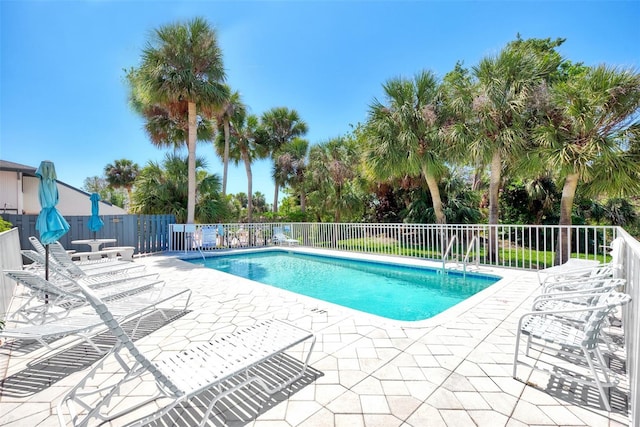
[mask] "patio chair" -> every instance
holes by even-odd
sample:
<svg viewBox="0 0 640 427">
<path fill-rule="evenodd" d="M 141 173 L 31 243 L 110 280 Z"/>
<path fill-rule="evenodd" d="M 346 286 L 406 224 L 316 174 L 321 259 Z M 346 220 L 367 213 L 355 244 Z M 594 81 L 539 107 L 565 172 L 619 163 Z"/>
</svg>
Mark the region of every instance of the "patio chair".
<svg viewBox="0 0 640 427">
<path fill-rule="evenodd" d="M 284 234 L 284 232 L 279 228 L 274 228 L 274 233 L 272 238 L 272 242 L 277 245 L 287 244 L 288 246 L 297 245 L 299 244 L 299 240 L 291 238 Z"/>
<path fill-rule="evenodd" d="M 144 267 L 140 265 L 140 268 L 119 270 L 102 272 L 102 270 L 98 270 L 93 274 L 88 274 L 83 270 L 73 269 L 70 271 L 59 264 L 55 262 L 49 262 L 49 269 L 54 279 L 58 274 L 65 278 L 69 277 L 84 278 L 98 286 L 99 284 L 104 285 L 140 278 L 157 277 L 158 273 L 147 273 L 143 271 Z M 21 250 L 21 255 L 33 263 L 22 267 L 26 270 L 34 271 L 42 276 L 45 268 L 45 258 L 39 253 L 32 250 Z"/>
<path fill-rule="evenodd" d="M 596 386 L 606 410 L 612 411 L 604 389 L 617 385 L 617 378 L 607 365 L 599 346 L 601 331 L 610 312 L 630 301 L 630 295 L 614 291 L 597 295 L 590 306 L 560 310 L 550 310 L 529 312 L 521 316 L 518 325 L 513 366 L 513 378 L 517 380 L 517 369 L 520 365 L 571 381 Z M 532 358 L 533 362 L 529 363 L 520 360 L 521 335 L 527 336 L 525 353 L 527 357 L 533 345 L 546 355 L 557 358 L 558 362 L 570 360 L 575 365 L 576 361 L 586 363 L 586 372 L 590 373 L 591 378 L 578 372 L 564 371 L 559 364 L 548 364 L 556 369 L 541 366 L 546 359 L 542 357 Z M 585 321 L 578 323 L 566 321 L 566 316 L 572 316 L 585 314 Z"/>
<path fill-rule="evenodd" d="M 177 353 L 164 354 L 157 360 L 149 358 L 128 336 L 103 301 L 90 289 L 79 283 L 83 293 L 117 339 L 116 345 L 57 404 L 57 413 L 61 425 L 89 425 L 102 424 L 137 410 L 162 399 L 169 399 L 168 405 L 151 405 L 153 412 L 127 425 L 145 425 L 161 417 L 180 404 L 186 402 L 208 390 L 213 391 L 214 396 L 205 409 L 200 425 L 207 423 L 214 406 L 219 399 L 254 382 L 266 392 L 272 394 L 287 387 L 304 375 L 315 341 L 315 336 L 309 332 L 279 320 L 265 320 L 227 335 L 214 337 L 211 341 L 191 346 Z M 113 400 L 125 405 L 128 399 L 113 399 L 122 390 L 126 390 L 129 383 L 144 374 L 152 376 L 155 381 L 155 392 L 143 401 L 119 410 Z M 306 357 L 300 370 L 293 373 L 288 365 L 284 370 L 276 360 L 291 348 L 310 341 Z M 90 381 L 106 369 L 112 376 L 113 368 L 109 356 L 114 356 L 122 368 L 121 379 L 114 375 L 106 386 L 94 387 Z M 255 368 L 269 362 L 276 362 L 269 365 L 269 383 L 255 372 Z"/>
<path fill-rule="evenodd" d="M 86 299 L 80 294 L 76 281 L 66 277 L 66 282 L 61 283 L 48 280 L 31 271 L 21 270 L 4 270 L 4 274 L 8 277 L 25 286 L 30 292 L 22 303 L 11 315 L 12 321 L 35 324 L 41 324 L 48 319 L 65 317 L 69 314 L 69 310 L 86 304 Z M 85 286 L 96 286 L 96 292 L 104 299 L 108 301 L 122 300 L 126 297 L 141 293 L 164 283 L 156 277 L 134 279 L 112 284 L 108 286 L 97 286 L 90 277 L 84 280 Z"/>
<path fill-rule="evenodd" d="M 604 265 L 597 268 L 591 269 L 588 275 L 581 277 L 570 277 L 561 279 L 551 280 L 543 282 L 541 292 L 543 294 L 559 292 L 576 291 L 597 287 L 607 280 L 613 278 L 613 271 L 612 266 Z"/>
<path fill-rule="evenodd" d="M 203 226 L 201 229 L 202 239 L 201 237 L 202 243 L 202 249 L 208 249 L 215 248 L 217 245 L 217 231 L 215 227 L 211 226 Z"/>
<path fill-rule="evenodd" d="M 95 275 L 104 274 L 143 268 L 143 266 L 132 262 L 106 258 L 98 260 L 92 260 L 80 262 L 75 262 L 59 242 L 55 242 L 49 245 L 49 264 L 56 263 L 64 269 L 67 270 L 72 277 L 83 277 L 89 275 Z M 45 257 L 47 256 L 44 247 L 38 239 L 33 236 L 28 238 L 38 253 Z"/>
<path fill-rule="evenodd" d="M 624 242 L 622 238 L 618 237 L 611 242 L 611 261 L 607 263 L 601 263 L 597 260 L 593 260 L 572 258 L 563 264 L 540 270 L 538 270 L 538 280 L 541 285 L 547 283 L 559 280 L 563 280 L 586 277 L 593 275 L 595 270 L 608 267 L 612 269 L 612 273 L 616 278 L 621 267 L 620 263 L 620 259 Z"/>
<path fill-rule="evenodd" d="M 50 307 L 54 306 L 63 309 L 56 314 L 40 317 L 38 322 L 30 322 L 25 325 L 16 325 L 12 327 L 8 327 L 0 331 L 0 337 L 7 339 L 34 340 L 51 350 L 55 349 L 48 341 L 54 339 L 69 336 L 73 336 L 89 344 L 98 352 L 103 353 L 90 338 L 106 328 L 101 318 L 93 310 L 87 311 L 87 301 L 82 293 L 72 293 L 57 286 L 30 272 L 16 271 L 5 271 L 6 275 L 28 287 L 36 293 L 47 292 L 50 296 Z M 168 320 L 165 308 L 160 305 L 182 297 L 185 301 L 182 311 L 186 310 L 190 301 L 191 291 L 186 288 L 172 289 L 164 288 L 155 288 L 136 294 L 132 294 L 109 302 L 109 308 L 114 316 L 122 322 L 138 317 L 138 323 L 134 329 L 134 335 L 141 320 L 149 314 L 159 311 L 164 319 Z"/>
</svg>

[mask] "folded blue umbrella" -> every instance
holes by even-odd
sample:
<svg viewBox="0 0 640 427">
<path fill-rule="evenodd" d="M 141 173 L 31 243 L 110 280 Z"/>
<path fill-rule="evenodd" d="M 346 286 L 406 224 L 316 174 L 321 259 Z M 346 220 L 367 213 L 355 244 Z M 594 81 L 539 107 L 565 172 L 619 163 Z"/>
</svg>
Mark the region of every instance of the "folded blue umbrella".
<svg viewBox="0 0 640 427">
<path fill-rule="evenodd" d="M 45 276 L 48 280 L 48 245 L 54 242 L 67 233 L 70 227 L 68 223 L 56 208 L 59 198 L 57 185 L 55 167 L 53 163 L 49 161 L 42 161 L 36 172 L 36 176 L 40 179 L 39 188 L 39 200 L 42 208 L 36 221 L 36 228 L 40 235 L 40 240 L 47 250 L 45 268 Z"/>
<path fill-rule="evenodd" d="M 42 208 L 36 222 L 36 228 L 39 232 L 41 242 L 45 245 L 55 242 L 61 237 L 69 231 L 69 224 L 59 212 L 56 208 L 59 198 L 54 164 L 49 161 L 42 161 L 35 175 L 40 179 L 39 192 L 39 199 Z"/>
<path fill-rule="evenodd" d="M 99 207 L 100 195 L 97 193 L 92 193 L 90 197 L 91 201 L 91 216 L 88 222 L 88 227 L 94 234 L 94 240 L 95 238 L 95 233 L 101 229 L 104 225 L 103 220 L 99 216 Z"/>
</svg>

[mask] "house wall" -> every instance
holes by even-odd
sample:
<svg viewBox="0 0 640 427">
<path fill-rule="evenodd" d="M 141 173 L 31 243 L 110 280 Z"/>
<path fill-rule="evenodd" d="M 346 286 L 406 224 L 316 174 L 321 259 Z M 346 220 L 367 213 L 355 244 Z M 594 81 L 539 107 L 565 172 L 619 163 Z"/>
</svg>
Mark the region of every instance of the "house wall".
<svg viewBox="0 0 640 427">
<path fill-rule="evenodd" d="M 41 208 L 40 203 L 38 197 L 38 193 L 39 179 L 35 177 L 23 176 L 23 206 L 24 214 L 38 214 Z"/>
<path fill-rule="evenodd" d="M 0 171 L 0 213 L 4 212 L 16 214 L 38 214 L 41 208 L 38 196 L 39 178 L 30 176 L 23 176 L 17 172 L 7 171 Z M 58 181 L 59 202 L 57 208 L 62 215 L 91 215 L 91 202 L 88 194 Z M 128 213 L 123 209 L 105 202 L 100 202 L 99 215 L 123 215 Z M 2 209 L 6 205 L 5 211 Z"/>
<path fill-rule="evenodd" d="M 21 213 L 22 209 L 22 192 L 21 188 L 22 186 L 21 173 L 10 171 L 0 171 L 0 212 L 13 213 Z"/>
</svg>

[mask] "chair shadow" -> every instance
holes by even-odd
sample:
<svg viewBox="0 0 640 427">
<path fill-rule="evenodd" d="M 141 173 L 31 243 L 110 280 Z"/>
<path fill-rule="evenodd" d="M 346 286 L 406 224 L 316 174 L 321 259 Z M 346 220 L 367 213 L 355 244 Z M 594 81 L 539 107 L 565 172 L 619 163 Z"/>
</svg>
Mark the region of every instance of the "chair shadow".
<svg viewBox="0 0 640 427">
<path fill-rule="evenodd" d="M 587 371 L 588 367 L 586 362 L 578 358 L 578 353 L 566 348 L 561 348 L 565 354 L 559 353 L 554 357 L 574 365 L 575 369 L 568 369 L 558 366 L 553 369 L 558 375 L 551 375 L 545 386 L 529 383 L 527 384 L 545 392 L 557 399 L 562 400 L 570 404 L 587 408 L 605 410 L 598 388 L 593 384 L 583 384 L 576 380 L 593 380 L 591 376 Z M 618 385 L 606 388 L 612 413 L 627 415 L 629 408 L 629 390 L 624 388 L 625 384 Z M 608 362 L 609 367 L 615 375 L 621 377 L 626 375 L 626 364 L 624 359 L 616 354 L 608 354 L 604 357 Z M 574 358 L 570 353 L 576 354 Z"/>
<path fill-rule="evenodd" d="M 28 364 L 26 369 L 0 380 L 0 397 L 24 398 L 35 394 L 52 386 L 61 380 L 74 373 L 84 369 L 101 359 L 105 355 L 98 352 L 88 344 L 82 342 L 65 350 L 58 352 L 51 356 Z M 164 318 L 159 310 L 145 317 L 144 321 L 137 326 L 133 340 L 137 340 L 155 331 L 190 312 L 189 310 L 163 309 L 167 319 Z M 32 341 L 17 341 L 7 344 L 12 352 L 26 353 L 42 347 L 39 343 Z M 115 338 L 108 332 L 102 332 L 91 339 L 98 347 L 107 351 L 115 344 Z M 133 319 L 122 324 L 127 333 L 131 334 L 137 323 L 137 319 Z"/>
<path fill-rule="evenodd" d="M 265 392 L 262 388 L 254 384 L 242 387 L 217 401 L 209 418 L 208 425 L 224 427 L 235 426 L 243 426 L 252 422 L 259 416 L 292 396 L 314 382 L 318 378 L 325 374 L 309 366 L 302 377 L 283 390 L 270 395 Z M 200 423 L 209 404 L 215 398 L 216 394 L 213 390 L 206 390 L 189 401 L 177 406 L 161 418 L 147 425 L 150 426 L 190 427 Z M 266 362 L 261 363 L 253 368 L 253 373 L 271 386 L 275 385 L 278 380 L 274 363 L 280 371 L 290 375 L 295 372 L 299 372 L 304 365 L 301 361 L 286 354 L 281 354 Z M 222 389 L 230 388 L 237 385 L 244 378 L 232 378 L 223 383 Z"/>
</svg>

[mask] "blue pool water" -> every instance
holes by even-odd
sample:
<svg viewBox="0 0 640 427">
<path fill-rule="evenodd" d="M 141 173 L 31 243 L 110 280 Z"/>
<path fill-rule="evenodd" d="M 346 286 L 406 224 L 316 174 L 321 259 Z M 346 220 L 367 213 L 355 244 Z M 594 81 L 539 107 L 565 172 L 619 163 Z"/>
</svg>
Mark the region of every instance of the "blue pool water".
<svg viewBox="0 0 640 427">
<path fill-rule="evenodd" d="M 493 276 L 467 273 L 449 272 L 445 274 L 437 270 L 419 267 L 411 267 L 279 251 L 218 256 L 207 258 L 204 266 L 273 286 L 358 310 L 397 320 L 412 321 L 427 319 L 447 309 L 495 283 L 500 278 Z M 190 261 L 202 265 L 203 259 Z"/>
</svg>

